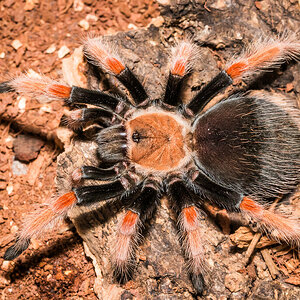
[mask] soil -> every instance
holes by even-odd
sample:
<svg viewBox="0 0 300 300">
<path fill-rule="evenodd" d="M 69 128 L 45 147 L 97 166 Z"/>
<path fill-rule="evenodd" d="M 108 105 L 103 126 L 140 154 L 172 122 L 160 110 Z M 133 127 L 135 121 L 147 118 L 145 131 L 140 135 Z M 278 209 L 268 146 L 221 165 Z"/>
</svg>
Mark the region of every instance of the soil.
<svg viewBox="0 0 300 300">
<path fill-rule="evenodd" d="M 129 64 L 140 77 L 145 76 L 144 84 L 149 87 L 148 92 L 156 97 L 162 89 L 167 61 L 167 49 L 181 36 L 193 36 L 193 40 L 201 46 L 203 59 L 196 73 L 187 83 L 194 93 L 215 74 L 233 54 L 239 51 L 243 44 L 256 36 L 258 29 L 266 35 L 281 32 L 285 29 L 296 31 L 300 26 L 300 3 L 295 0 L 284 0 L 279 3 L 266 0 L 249 3 L 245 1 L 195 1 L 159 1 L 162 5 L 160 10 L 157 2 L 145 0 L 119 1 L 62 0 L 54 1 L 29 0 L 25 1 L 5 0 L 0 3 L 0 26 L 1 30 L 0 63 L 1 81 L 21 72 L 41 72 L 53 78 L 62 78 L 62 60 L 72 55 L 84 36 L 91 32 L 98 35 L 113 35 L 107 39 L 117 39 L 119 48 L 125 51 Z M 172 216 L 168 218 L 168 204 L 163 200 L 161 209 L 157 214 L 155 223 L 138 253 L 139 266 L 136 276 L 125 285 L 120 286 L 114 282 L 101 264 L 108 255 L 106 245 L 112 241 L 107 237 L 113 232 L 117 217 L 104 226 L 92 222 L 100 216 L 94 216 L 88 221 L 96 227 L 87 234 L 81 232 L 75 212 L 69 216 L 73 222 L 66 222 L 54 233 L 50 233 L 39 240 L 33 240 L 28 250 L 13 262 L 1 261 L 0 286 L 2 299 L 98 299 L 192 299 L 196 297 L 183 267 L 184 263 L 179 245 L 176 241 L 176 230 Z M 59 103 L 42 104 L 32 99 L 16 96 L 1 94 L 0 101 L 0 222 L 1 226 L 0 253 L 2 257 L 28 213 L 38 207 L 56 191 L 55 179 L 58 166 L 58 188 L 66 187 L 64 174 L 72 165 L 62 171 L 61 166 L 68 157 L 73 166 L 80 161 L 70 151 L 57 158 L 67 143 L 63 133 L 58 130 L 65 108 Z M 293 299 L 299 294 L 300 276 L 299 254 L 289 247 L 274 245 L 267 239 L 261 241 L 247 268 L 239 264 L 254 234 L 248 228 L 231 225 L 225 213 L 211 208 L 211 212 L 218 226 L 207 223 L 208 233 L 212 238 L 206 249 L 219 267 L 214 276 L 220 283 L 213 281 L 204 297 L 208 299 Z M 292 64 L 277 71 L 272 79 L 251 82 L 251 88 L 265 88 L 270 91 L 289 94 L 294 99 L 300 99 L 300 74 L 299 65 Z M 259 249 L 265 246 L 279 273 L 272 275 Z M 289 199 L 299 213 L 300 207 L 298 194 Z M 145 57 L 146 64 L 141 69 L 138 57 Z M 144 44 L 147 37 L 153 43 L 147 48 Z M 100 246 L 92 239 L 101 235 Z M 151 23 L 155 24 L 145 29 L 138 29 Z M 245 88 L 245 84 L 241 83 L 234 88 Z M 134 32 L 116 34 L 130 29 Z"/>
</svg>

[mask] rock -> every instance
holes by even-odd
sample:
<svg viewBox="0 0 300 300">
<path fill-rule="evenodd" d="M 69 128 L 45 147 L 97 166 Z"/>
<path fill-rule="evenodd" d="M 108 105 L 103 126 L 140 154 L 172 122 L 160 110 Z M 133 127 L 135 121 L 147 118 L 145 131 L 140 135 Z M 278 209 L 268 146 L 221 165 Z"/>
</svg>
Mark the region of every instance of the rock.
<svg viewBox="0 0 300 300">
<path fill-rule="evenodd" d="M 15 156 L 16 159 L 21 161 L 28 162 L 36 158 L 41 148 L 44 144 L 44 141 L 34 136 L 28 135 L 24 135 L 20 134 L 22 135 L 18 135 L 16 139 L 14 140 L 13 145 Z"/>
</svg>

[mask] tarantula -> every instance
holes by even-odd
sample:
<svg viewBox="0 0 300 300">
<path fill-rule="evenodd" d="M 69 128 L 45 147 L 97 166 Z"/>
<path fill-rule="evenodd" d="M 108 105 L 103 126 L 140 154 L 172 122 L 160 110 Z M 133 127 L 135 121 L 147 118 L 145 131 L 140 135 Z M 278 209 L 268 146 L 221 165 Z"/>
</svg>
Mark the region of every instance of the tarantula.
<svg viewBox="0 0 300 300">
<path fill-rule="evenodd" d="M 128 270 L 133 256 L 135 242 L 141 225 L 148 219 L 162 194 L 167 193 L 178 214 L 182 240 L 189 262 L 189 270 L 194 287 L 199 295 L 203 290 L 205 264 L 200 226 L 201 209 L 204 202 L 210 202 L 231 212 L 239 212 L 256 223 L 275 240 L 300 245 L 300 227 L 298 222 L 280 213 L 267 210 L 261 201 L 293 192 L 299 183 L 300 151 L 299 111 L 286 103 L 279 103 L 283 99 L 265 93 L 251 92 L 233 95 L 219 102 L 204 112 L 204 108 L 210 100 L 236 80 L 251 77 L 291 59 L 297 59 L 300 53 L 300 43 L 296 36 L 275 39 L 261 40 L 231 62 L 194 96 L 188 104 L 183 104 L 180 94 L 187 76 L 191 73 L 196 60 L 196 46 L 186 40 L 174 47 L 165 93 L 160 100 L 150 99 L 141 83 L 132 72 L 101 38 L 89 38 L 84 45 L 84 54 L 88 62 L 107 71 L 114 76 L 127 88 L 134 102 L 97 90 L 91 90 L 75 86 L 71 87 L 44 77 L 34 78 L 24 75 L 0 84 L 0 93 L 15 91 L 37 97 L 63 101 L 70 108 L 82 107 L 71 112 L 67 123 L 75 131 L 90 124 L 100 124 L 101 128 L 94 137 L 98 146 L 99 166 L 84 166 L 73 171 L 72 178 L 74 183 L 71 191 L 58 197 L 26 224 L 17 237 L 14 245 L 7 249 L 4 258 L 11 261 L 28 248 L 31 238 L 48 229 L 65 216 L 74 205 L 89 205 L 95 202 L 119 198 L 126 209 L 125 215 L 119 225 L 117 235 L 117 246 L 113 259 L 116 267 L 122 275 Z M 85 179 L 109 181 L 100 185 L 84 185 Z"/>
</svg>

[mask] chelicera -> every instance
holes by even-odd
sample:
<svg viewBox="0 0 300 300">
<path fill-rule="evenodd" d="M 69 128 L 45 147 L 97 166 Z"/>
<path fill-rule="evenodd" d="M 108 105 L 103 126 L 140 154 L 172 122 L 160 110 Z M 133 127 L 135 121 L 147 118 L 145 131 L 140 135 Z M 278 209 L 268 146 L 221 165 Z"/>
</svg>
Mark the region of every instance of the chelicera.
<svg viewBox="0 0 300 300">
<path fill-rule="evenodd" d="M 113 262 L 120 275 L 125 275 L 132 264 L 132 259 L 140 226 L 150 217 L 161 196 L 166 193 L 177 212 L 192 281 L 197 293 L 202 293 L 204 286 L 203 274 L 206 270 L 200 222 L 204 202 L 210 202 L 231 212 L 240 213 L 257 223 L 259 227 L 276 240 L 298 245 L 300 240 L 300 226 L 296 220 L 266 209 L 263 200 L 293 192 L 299 183 L 300 151 L 299 112 L 277 97 L 263 92 L 249 92 L 245 94 L 237 94 L 224 99 L 207 110 L 203 110 L 213 97 L 238 79 L 250 77 L 300 55 L 300 44 L 296 36 L 282 38 L 260 41 L 231 62 L 205 86 L 185 106 L 180 95 L 186 78 L 192 71 L 197 59 L 197 47 L 189 42 L 180 42 L 172 51 L 172 59 L 164 95 L 158 100 L 150 99 L 141 83 L 132 72 L 101 38 L 88 38 L 83 48 L 85 56 L 90 63 L 111 73 L 127 88 L 134 102 L 99 91 L 74 86 L 70 87 L 45 77 L 33 78 L 24 75 L 0 84 L 0 92 L 19 92 L 41 98 L 45 97 L 55 100 L 63 100 L 68 107 L 87 106 L 71 111 L 68 120 L 69 127 L 76 131 L 90 124 L 97 124 L 101 127 L 95 136 L 100 160 L 98 166 L 83 166 L 72 173 L 73 189 L 58 197 L 27 223 L 17 237 L 14 245 L 7 249 L 4 258 L 11 261 L 27 249 L 31 238 L 43 232 L 63 218 L 74 205 L 89 205 L 96 202 L 120 199 L 126 211 L 118 227 L 116 248 L 113 255 Z M 100 185 L 85 185 L 85 180 L 99 180 L 108 182 Z"/>
</svg>

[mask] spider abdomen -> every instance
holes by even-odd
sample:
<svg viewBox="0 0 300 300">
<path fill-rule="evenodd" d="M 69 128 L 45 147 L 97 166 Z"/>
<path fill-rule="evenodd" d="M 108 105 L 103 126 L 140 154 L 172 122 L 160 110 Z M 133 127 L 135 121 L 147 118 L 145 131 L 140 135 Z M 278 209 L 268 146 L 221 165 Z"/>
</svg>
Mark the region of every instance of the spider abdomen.
<svg viewBox="0 0 300 300">
<path fill-rule="evenodd" d="M 142 168 L 157 171 L 168 171 L 173 170 L 181 166 L 190 152 L 186 144 L 187 137 L 190 130 L 188 123 L 181 117 L 180 117 L 174 113 L 165 112 L 157 110 L 147 111 L 145 111 L 137 116 L 133 116 L 126 124 L 128 143 L 128 156 L 130 161 Z"/>
<path fill-rule="evenodd" d="M 299 181 L 300 147 L 300 135 L 297 125 L 289 114 L 278 106 L 267 100 L 254 97 L 236 96 L 218 104 L 196 119 L 193 126 L 194 144 L 197 165 L 201 169 L 220 185 L 247 194 L 253 194 L 257 196 L 274 196 L 279 193 L 283 194 L 296 187 Z"/>
</svg>

